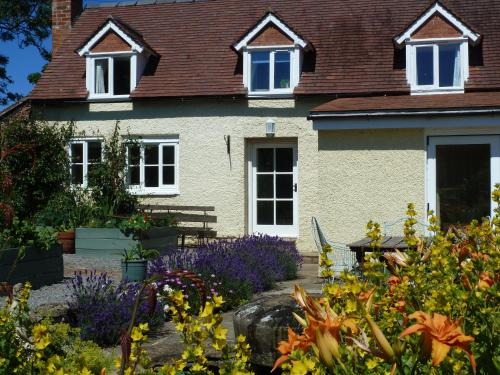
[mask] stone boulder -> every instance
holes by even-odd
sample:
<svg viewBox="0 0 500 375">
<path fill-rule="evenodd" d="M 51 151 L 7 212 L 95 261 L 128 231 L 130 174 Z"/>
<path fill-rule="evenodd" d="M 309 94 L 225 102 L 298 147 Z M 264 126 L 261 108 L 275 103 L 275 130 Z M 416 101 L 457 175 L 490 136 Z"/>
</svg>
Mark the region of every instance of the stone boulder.
<svg viewBox="0 0 500 375">
<path fill-rule="evenodd" d="M 258 365 L 271 367 L 279 355 L 277 348 L 279 342 L 288 339 L 288 326 L 297 332 L 301 332 L 301 328 L 297 321 L 293 317 L 292 312 L 301 313 L 301 310 L 291 296 L 287 295 L 267 295 L 240 307 L 235 311 L 233 320 L 235 332 L 235 336 L 242 335 L 246 336 L 248 342 L 251 346 L 252 350 L 252 363 Z"/>
</svg>

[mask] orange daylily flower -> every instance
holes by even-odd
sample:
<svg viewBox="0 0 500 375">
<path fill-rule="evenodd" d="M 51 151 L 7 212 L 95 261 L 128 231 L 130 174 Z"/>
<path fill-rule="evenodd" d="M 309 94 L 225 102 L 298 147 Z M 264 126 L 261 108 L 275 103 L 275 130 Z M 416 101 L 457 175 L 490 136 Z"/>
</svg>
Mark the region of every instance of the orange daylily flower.
<svg viewBox="0 0 500 375">
<path fill-rule="evenodd" d="M 305 337 L 297 334 L 289 327 L 288 330 L 288 341 L 282 341 L 279 343 L 278 350 L 282 355 L 277 359 L 271 372 L 272 372 L 277 368 L 281 366 L 284 362 L 288 360 L 289 356 L 294 350 L 299 349 L 306 350 L 310 345 L 305 339 Z"/>
<path fill-rule="evenodd" d="M 477 286 L 478 289 L 487 289 L 493 286 L 496 282 L 487 272 L 484 272 L 480 274 L 479 279 Z"/>
<path fill-rule="evenodd" d="M 408 317 L 412 319 L 416 319 L 417 323 L 406 329 L 400 334 L 400 338 L 419 332 L 423 333 L 423 348 L 425 352 L 431 355 L 432 365 L 437 366 L 444 360 L 452 347 L 455 347 L 464 351 L 468 354 L 474 373 L 476 368 L 476 362 L 469 347 L 470 343 L 474 341 L 473 337 L 464 335 L 460 327 L 461 320 L 454 321 L 443 315 L 435 313 L 431 315 L 418 311 Z"/>
</svg>

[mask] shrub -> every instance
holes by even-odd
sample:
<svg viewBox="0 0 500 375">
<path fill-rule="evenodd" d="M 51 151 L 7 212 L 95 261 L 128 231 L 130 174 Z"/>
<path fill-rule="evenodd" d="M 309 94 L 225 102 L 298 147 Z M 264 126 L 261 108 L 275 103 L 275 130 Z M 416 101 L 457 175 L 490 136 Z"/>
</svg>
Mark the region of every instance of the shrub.
<svg viewBox="0 0 500 375">
<path fill-rule="evenodd" d="M 363 280 L 348 272 L 342 275 L 343 283 L 326 283 L 323 290 L 324 298 L 317 300 L 308 296 L 304 290 L 296 286 L 295 297 L 306 317 L 297 319 L 304 328 L 298 334 L 289 329 L 289 341 L 280 343 L 279 350 L 282 355 L 275 365 L 288 372 L 298 372 L 300 368 L 308 368 L 312 373 L 353 374 L 496 374 L 500 373 L 500 305 L 498 288 L 500 275 L 500 206 L 492 220 L 473 221 L 467 228 L 453 228 L 445 233 L 440 231 L 436 217 L 430 216 L 430 238 L 418 238 L 415 234 L 416 213 L 412 205 L 408 206 L 408 218 L 404 224 L 405 241 L 411 248 L 404 252 L 381 253 L 378 247 L 381 241 L 380 225 L 370 222 L 367 228 L 373 251 L 365 257 Z M 500 185 L 492 196 L 500 204 Z M 324 253 L 331 252 L 331 247 L 325 246 Z"/>
<path fill-rule="evenodd" d="M 220 240 L 210 244 L 204 245 L 194 250 L 186 250 L 174 249 L 164 257 L 149 264 L 149 274 L 164 273 L 173 270 L 189 270 L 200 274 L 204 281 L 210 289 L 221 294 L 226 299 L 228 307 L 233 307 L 251 298 L 252 294 L 272 288 L 275 282 L 295 278 L 302 260 L 294 244 L 276 237 L 264 236 L 247 236 L 234 240 Z"/>
<path fill-rule="evenodd" d="M 36 213 L 44 208 L 46 204 L 58 194 L 69 191 L 70 178 L 67 149 L 67 145 L 73 133 L 72 125 L 63 126 L 55 125 L 51 126 L 47 123 L 30 119 L 17 118 L 2 122 L 0 138 L 0 150 L 8 153 L 8 157 L 2 157 L 1 180 L 4 185 L 7 175 L 9 182 L 9 190 L 2 189 L 0 201 L 4 201 L 10 197 L 10 203 L 16 214 L 20 219 L 30 218 Z"/>
<path fill-rule="evenodd" d="M 42 375 L 51 373 L 78 374 L 100 374 L 102 369 L 111 369 L 112 358 L 94 343 L 80 339 L 78 329 L 71 328 L 68 324 L 60 323 L 55 324 L 48 319 L 38 323 L 30 318 L 28 303 L 30 285 L 26 285 L 20 292 L 10 298 L 7 305 L 0 309 L 0 374 Z"/>
<path fill-rule="evenodd" d="M 100 345 L 108 346 L 117 344 L 122 332 L 127 326 L 130 320 L 136 295 L 139 289 L 139 285 L 122 283 L 117 284 L 105 274 L 98 274 L 92 272 L 88 274 L 77 273 L 68 283 L 68 287 L 71 291 L 70 314 L 70 321 L 72 325 L 79 327 L 81 338 L 87 340 L 91 340 Z M 139 324 L 147 322 L 153 327 L 158 326 L 162 320 L 162 309 L 159 305 L 152 315 L 150 314 L 147 301 L 143 299 L 139 305 L 138 320 Z"/>
</svg>

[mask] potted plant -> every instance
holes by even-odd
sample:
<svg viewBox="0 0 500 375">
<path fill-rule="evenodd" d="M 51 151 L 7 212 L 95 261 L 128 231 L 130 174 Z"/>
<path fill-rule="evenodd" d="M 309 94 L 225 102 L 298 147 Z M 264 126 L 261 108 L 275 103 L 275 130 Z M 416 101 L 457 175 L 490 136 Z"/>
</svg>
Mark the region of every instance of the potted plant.
<svg viewBox="0 0 500 375">
<path fill-rule="evenodd" d="M 62 246 L 64 255 L 65 254 L 75 254 L 75 233 L 74 229 L 69 229 L 71 230 L 66 229 L 68 230 L 63 230 L 58 232 L 58 241 Z"/>
<path fill-rule="evenodd" d="M 140 282 L 144 280 L 146 276 L 147 266 L 148 260 L 157 257 L 159 254 L 158 250 L 152 249 L 145 249 L 140 243 L 133 247 L 130 250 L 126 250 L 123 252 L 121 264 L 122 274 L 122 279 L 133 282 Z"/>
</svg>

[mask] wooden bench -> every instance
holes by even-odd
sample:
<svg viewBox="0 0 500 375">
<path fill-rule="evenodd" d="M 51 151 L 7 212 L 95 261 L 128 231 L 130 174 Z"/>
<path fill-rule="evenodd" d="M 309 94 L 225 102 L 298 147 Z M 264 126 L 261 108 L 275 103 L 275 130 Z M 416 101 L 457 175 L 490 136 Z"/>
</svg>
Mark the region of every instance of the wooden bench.
<svg viewBox="0 0 500 375">
<path fill-rule="evenodd" d="M 193 236 L 198 238 L 198 244 L 201 244 L 209 238 L 215 238 L 217 233 L 209 224 L 217 223 L 217 216 L 208 214 L 215 212 L 215 207 L 211 206 L 186 206 L 164 205 L 140 205 L 139 209 L 149 212 L 152 218 L 161 219 L 171 215 L 177 224 L 178 235 L 181 239 L 181 248 L 184 249 L 186 236 Z"/>
</svg>

